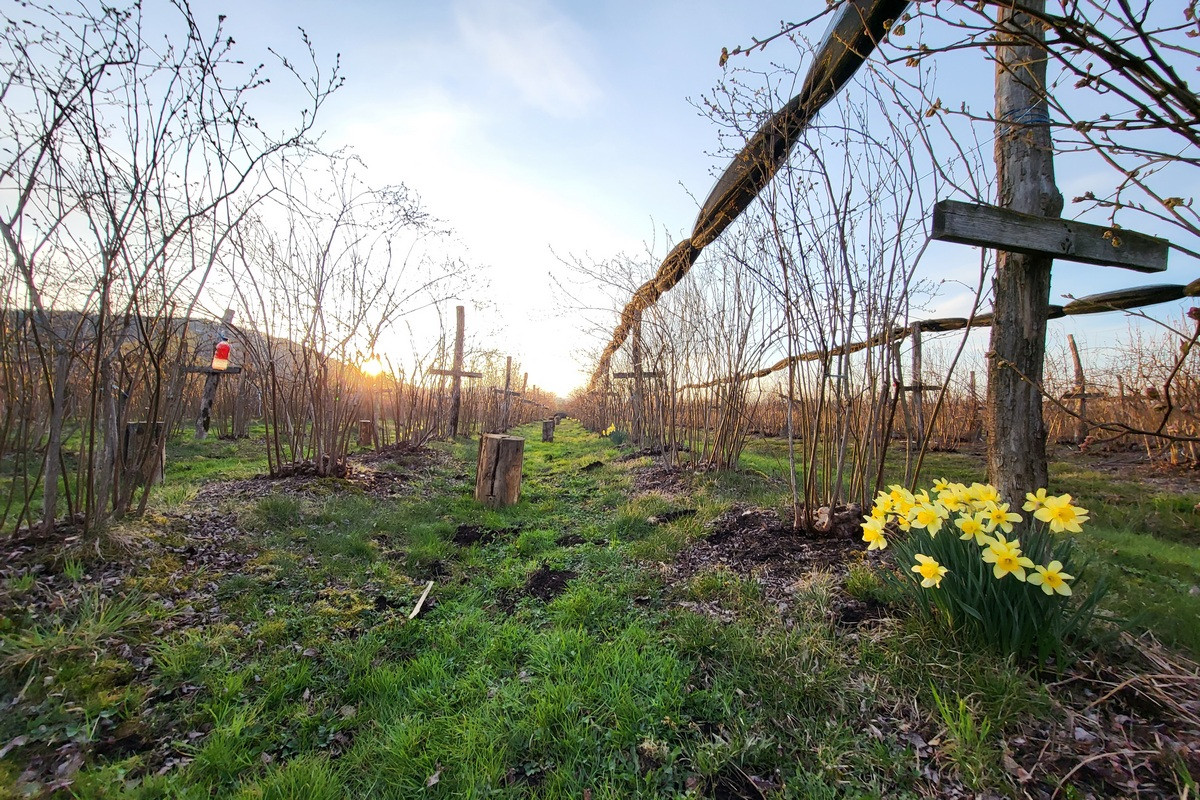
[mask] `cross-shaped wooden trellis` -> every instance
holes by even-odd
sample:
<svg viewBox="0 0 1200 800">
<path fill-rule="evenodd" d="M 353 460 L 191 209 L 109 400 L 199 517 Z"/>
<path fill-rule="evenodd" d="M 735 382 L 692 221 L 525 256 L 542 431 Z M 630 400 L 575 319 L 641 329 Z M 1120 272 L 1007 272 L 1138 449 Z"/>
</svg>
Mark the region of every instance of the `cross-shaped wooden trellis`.
<svg viewBox="0 0 1200 800">
<path fill-rule="evenodd" d="M 457 437 L 461 405 L 461 382 L 463 378 L 483 378 L 483 373 L 463 370 L 464 343 L 465 333 L 465 310 L 463 306 L 456 306 L 456 330 L 455 345 L 451 369 L 427 369 L 428 374 L 452 377 L 451 394 L 449 417 L 450 438 Z"/>
<path fill-rule="evenodd" d="M 211 412 L 215 399 L 221 375 L 238 375 L 243 369 L 239 366 L 228 366 L 223 369 L 217 369 L 211 366 L 195 366 L 182 368 L 184 373 L 205 374 L 206 378 L 202 393 L 200 410 L 196 422 L 195 439 L 204 439 L 207 435 L 211 422 Z M 220 325 L 217 344 L 226 340 L 228 335 L 228 328 L 232 323 L 235 312 L 231 309 L 227 309 L 224 314 Z"/>
<path fill-rule="evenodd" d="M 645 393 L 645 378 L 663 378 L 662 372 L 652 370 L 646 371 L 643 367 L 641 324 L 642 314 L 639 309 L 634 316 L 631 334 L 631 350 L 632 372 L 613 372 L 613 379 L 633 379 L 633 387 L 631 399 L 632 409 L 632 423 L 631 438 L 637 444 L 642 445 L 645 435 L 644 403 Z"/>
<path fill-rule="evenodd" d="M 504 389 L 493 388 L 492 392 L 502 395 L 502 417 L 500 431 L 507 431 L 510 426 L 510 415 L 512 398 L 522 396 L 525 392 L 528 380 L 528 373 L 525 373 L 521 391 L 516 391 L 511 389 L 512 381 L 512 356 L 506 358 L 506 376 Z"/>
<path fill-rule="evenodd" d="M 1000 7 L 994 56 L 996 64 L 996 156 L 999 207 L 942 200 L 935 206 L 931 238 L 997 249 L 986 411 L 988 439 L 988 474 L 1003 496 L 1018 503 L 1025 492 L 1047 485 L 1046 433 L 1041 398 L 1052 261 L 1057 258 L 1149 272 L 1166 270 L 1167 241 L 1122 229 L 1061 220 L 1062 197 L 1055 186 L 1047 94 L 1045 34 L 1034 19 L 1045 12 L 1045 0 L 1019 0 L 1010 8 Z"/>
</svg>

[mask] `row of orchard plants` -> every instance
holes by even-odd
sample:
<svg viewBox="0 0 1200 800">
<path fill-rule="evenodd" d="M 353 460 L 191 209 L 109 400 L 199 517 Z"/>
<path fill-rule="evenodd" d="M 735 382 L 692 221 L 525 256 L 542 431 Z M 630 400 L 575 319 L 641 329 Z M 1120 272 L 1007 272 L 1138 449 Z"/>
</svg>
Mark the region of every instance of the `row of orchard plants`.
<svg viewBox="0 0 1200 800">
<path fill-rule="evenodd" d="M 1089 593 L 1075 593 L 1072 588 L 1084 566 L 1076 555 L 1075 538 L 1089 518 L 1087 509 L 1075 505 L 1070 494 L 1049 495 L 1044 488 L 1027 494 L 1022 509 L 1029 517 L 1013 510 L 992 484 L 961 484 L 937 479 L 932 487 L 915 493 L 895 484 L 879 494 L 861 528 L 869 550 L 883 550 L 892 542 L 902 572 L 894 577 L 902 592 L 912 597 L 921 612 L 946 626 L 1016 658 L 1063 658 L 1064 649 L 1077 641 L 1092 619 L 1104 587 L 1098 585 Z"/>
</svg>

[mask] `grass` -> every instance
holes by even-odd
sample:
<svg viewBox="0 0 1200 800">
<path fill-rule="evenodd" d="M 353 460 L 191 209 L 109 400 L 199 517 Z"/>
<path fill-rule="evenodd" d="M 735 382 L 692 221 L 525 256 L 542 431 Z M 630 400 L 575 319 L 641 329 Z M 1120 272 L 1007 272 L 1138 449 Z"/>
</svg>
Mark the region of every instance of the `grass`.
<svg viewBox="0 0 1200 800">
<path fill-rule="evenodd" d="M 840 582 L 822 572 L 796 587 L 794 615 L 782 620 L 753 579 L 716 567 L 670 587 L 657 568 L 702 533 L 704 523 L 734 502 L 781 506 L 787 502 L 777 442 L 757 443 L 746 453 L 747 471 L 703 478 L 691 497 L 628 496 L 629 475 L 612 443 L 567 422 L 549 444 L 527 428 L 524 499 L 506 510 L 486 511 L 471 500 L 472 442 L 443 445 L 449 459 L 423 474 L 418 492 L 380 499 L 341 490 L 233 502 L 245 559 L 237 569 L 208 565 L 185 577 L 186 591 L 154 576 L 187 573 L 177 533 L 161 533 L 171 548 L 129 580 L 155 590 L 93 597 L 74 611 L 16 613 L 0 623 L 0 697 L 21 699 L 0 721 L 0 743 L 28 737 L 0 761 L 0 798 L 26 766 L 68 744 L 86 755 L 70 790 L 75 796 L 115 798 L 666 797 L 756 796 L 760 785 L 777 797 L 921 797 L 928 791 L 910 731 L 940 732 L 935 759 L 967 786 L 1002 795 L 1016 790 L 1000 762 L 1004 737 L 1049 713 L 1054 701 L 1035 677 L 962 643 L 943 641 L 912 618 L 851 635 L 829 620 Z M 1093 549 L 1101 569 L 1118 572 L 1130 587 L 1118 602 L 1143 604 L 1154 630 L 1188 643 L 1194 619 L 1165 620 L 1184 606 L 1177 597 L 1200 566 L 1175 505 L 1116 489 L 1096 495 L 1158 507 L 1164 535 L 1138 533 L 1099 499 Z M 201 442 L 171 453 L 179 476 L 246 474 L 245 443 Z M 563 592 L 545 602 L 525 592 L 526 581 L 542 566 L 575 573 Z M 851 567 L 843 591 L 864 600 L 893 600 L 875 572 L 860 564 Z M 965 477 L 973 467 L 960 457 L 936 456 L 930 470 Z M 492 531 L 493 540 L 462 547 L 452 541 L 463 524 Z M 38 580 L 11 577 L 1 591 L 23 598 L 42 591 Z M 410 622 L 409 613 L 428 579 L 436 583 L 425 612 Z M 652 525 L 650 516 L 681 507 L 698 509 L 695 516 Z M 712 604 L 735 612 L 727 622 L 680 604 Z M 83 599 L 92 569 L 68 567 Z M 1061 472 L 1063 485 L 1100 479 Z M 137 739 L 148 746 L 114 747 L 111 742 Z"/>
</svg>

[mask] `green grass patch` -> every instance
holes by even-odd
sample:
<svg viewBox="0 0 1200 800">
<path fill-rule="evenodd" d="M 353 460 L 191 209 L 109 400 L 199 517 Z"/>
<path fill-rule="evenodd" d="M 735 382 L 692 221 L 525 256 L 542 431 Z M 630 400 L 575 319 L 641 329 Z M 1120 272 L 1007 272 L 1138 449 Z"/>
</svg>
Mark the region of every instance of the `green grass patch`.
<svg viewBox="0 0 1200 800">
<path fill-rule="evenodd" d="M 469 479 L 475 444 L 467 439 L 437 446 L 451 458 L 420 472 L 413 492 L 390 498 L 369 496 L 335 481 L 227 504 L 242 530 L 236 569 L 210 564 L 192 571 L 187 541 L 171 530 L 130 581 L 141 593 L 122 600 L 97 594 L 82 607 L 27 611 L 46 588 L 27 573 L 7 577 L 0 591 L 22 609 L 0 619 L 0 693 L 23 700 L 0 720 L 0 743 L 33 735 L 0 761 L 0 785 L 15 785 L 28 759 L 75 742 L 89 752 L 72 789 L 78 797 L 185 798 L 595 797 L 921 797 L 933 791 L 922 770 L 930 762 L 972 791 L 1007 796 L 1020 791 L 1003 765 L 1002 741 L 1061 711 L 1036 677 L 909 617 L 855 629 L 839 625 L 837 609 L 847 596 L 867 603 L 895 603 L 894 592 L 867 563 L 804 576 L 789 588 L 789 614 L 782 618 L 755 577 L 716 566 L 669 586 L 662 566 L 704 532 L 704 524 L 734 503 L 787 508 L 786 453 L 776 440 L 751 441 L 739 473 L 697 476 L 692 496 L 629 496 L 629 470 L 613 443 L 568 420 L 543 444 L 539 425 L 527 426 L 523 501 L 493 512 L 474 503 Z M 1175 641 L 1199 647 L 1200 600 L 1190 594 L 1200 562 L 1189 537 L 1186 502 L 1139 495 L 1094 473 L 1056 467 L 1055 475 L 1096 517 L 1083 545 L 1114 584 L 1116 608 Z M 169 472 L 185 486 L 171 502 L 182 508 L 203 484 L 266 469 L 247 455 L 262 443 L 205 441 L 173 449 Z M 977 481 L 980 465 L 961 454 L 935 454 L 927 473 Z M 556 596 L 532 597 L 526 583 L 543 566 L 575 574 Z M 107 753 L 97 746 L 132 731 L 155 746 Z M 86 598 L 92 569 L 80 573 L 53 577 Z M 469 546 L 454 543 L 461 525 L 488 534 Z M 420 617 L 407 619 L 428 579 L 435 583 Z M 690 507 L 697 514 L 665 522 L 652 517 Z M 919 730 L 935 754 L 919 756 L 913 743 Z M 175 616 L 165 621 L 160 603 L 170 598 Z M 1143 511 L 1158 521 L 1146 527 L 1133 524 Z"/>
</svg>

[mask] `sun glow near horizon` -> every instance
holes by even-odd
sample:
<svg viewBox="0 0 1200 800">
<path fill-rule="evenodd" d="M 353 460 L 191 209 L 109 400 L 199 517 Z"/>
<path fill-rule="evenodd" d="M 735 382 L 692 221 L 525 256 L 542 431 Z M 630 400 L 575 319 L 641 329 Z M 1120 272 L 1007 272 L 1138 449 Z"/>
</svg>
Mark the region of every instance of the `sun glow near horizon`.
<svg viewBox="0 0 1200 800">
<path fill-rule="evenodd" d="M 360 364 L 360 370 L 366 377 L 375 377 L 379 375 L 385 370 L 385 366 L 382 361 L 378 356 L 374 356 Z"/>
</svg>

